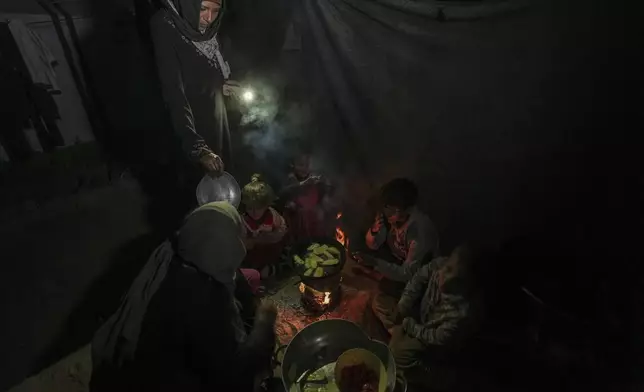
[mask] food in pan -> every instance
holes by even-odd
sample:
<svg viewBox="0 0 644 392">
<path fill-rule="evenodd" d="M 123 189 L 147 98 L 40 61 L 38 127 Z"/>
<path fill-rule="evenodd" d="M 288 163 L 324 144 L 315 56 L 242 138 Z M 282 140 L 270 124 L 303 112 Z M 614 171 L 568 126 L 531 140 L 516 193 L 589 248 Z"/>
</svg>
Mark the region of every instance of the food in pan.
<svg viewBox="0 0 644 392">
<path fill-rule="evenodd" d="M 374 371 L 364 364 L 358 364 L 356 365 L 348 366 L 342 369 L 339 388 L 341 392 L 377 392 L 378 376 Z"/>
<path fill-rule="evenodd" d="M 336 265 L 340 262 L 339 258 L 341 254 L 339 249 L 333 246 L 325 245 L 327 244 L 321 245 L 318 243 L 313 243 L 307 248 L 307 252 L 303 256 L 295 255 L 293 259 L 295 263 L 305 268 L 304 276 L 320 277 L 324 276 L 324 271 L 323 267 L 328 267 Z"/>
</svg>

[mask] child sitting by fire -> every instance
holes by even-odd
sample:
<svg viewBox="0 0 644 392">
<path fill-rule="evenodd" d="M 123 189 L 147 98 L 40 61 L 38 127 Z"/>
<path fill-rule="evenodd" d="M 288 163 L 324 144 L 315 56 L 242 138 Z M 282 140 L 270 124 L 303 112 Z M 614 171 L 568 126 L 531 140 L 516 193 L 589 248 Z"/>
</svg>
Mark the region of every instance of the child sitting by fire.
<svg viewBox="0 0 644 392">
<path fill-rule="evenodd" d="M 284 219 L 271 205 L 275 199 L 275 195 L 270 185 L 262 181 L 260 174 L 253 174 L 251 182 L 244 186 L 242 193 L 243 214 L 244 242 L 248 252 L 242 266 L 260 271 L 262 279 L 276 274 L 276 265 L 280 260 L 284 245 L 283 239 L 288 230 Z"/>
<path fill-rule="evenodd" d="M 438 234 L 430 218 L 417 208 L 418 190 L 416 186 L 411 180 L 404 178 L 397 178 L 387 183 L 381 188 L 380 195 L 382 206 L 381 210 L 377 212 L 374 222 L 366 234 L 366 245 L 372 252 L 360 252 L 355 255 L 361 264 L 373 267 L 380 277 L 379 287 L 372 304 L 372 309 L 383 325 L 390 333 L 395 323 L 395 315 L 396 305 L 406 284 L 421 266 L 438 254 Z"/>
<path fill-rule="evenodd" d="M 328 209 L 332 187 L 326 178 L 318 174 L 314 174 L 311 169 L 311 154 L 300 150 L 291 162 L 291 170 L 287 178 L 286 184 L 281 193 L 285 209 L 284 214 L 290 229 L 290 239 L 294 242 L 306 241 L 312 238 L 324 237 L 329 234 L 326 209 Z"/>
</svg>

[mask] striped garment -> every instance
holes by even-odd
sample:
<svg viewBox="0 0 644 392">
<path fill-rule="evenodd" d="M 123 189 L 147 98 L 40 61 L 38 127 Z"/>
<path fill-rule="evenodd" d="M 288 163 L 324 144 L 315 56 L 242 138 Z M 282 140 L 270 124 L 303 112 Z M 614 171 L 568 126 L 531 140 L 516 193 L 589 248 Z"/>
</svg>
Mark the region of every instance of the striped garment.
<svg viewBox="0 0 644 392">
<path fill-rule="evenodd" d="M 465 296 L 454 293 L 447 294 L 440 291 L 438 269 L 448 259 L 444 258 L 436 258 L 429 264 L 424 266 L 417 272 L 406 286 L 399 302 L 399 308 L 402 314 L 408 315 L 412 314 L 420 299 L 419 318 L 418 322 L 402 324 L 406 333 L 428 345 L 458 345 L 466 335 L 469 329 L 471 310 L 470 303 Z"/>
</svg>

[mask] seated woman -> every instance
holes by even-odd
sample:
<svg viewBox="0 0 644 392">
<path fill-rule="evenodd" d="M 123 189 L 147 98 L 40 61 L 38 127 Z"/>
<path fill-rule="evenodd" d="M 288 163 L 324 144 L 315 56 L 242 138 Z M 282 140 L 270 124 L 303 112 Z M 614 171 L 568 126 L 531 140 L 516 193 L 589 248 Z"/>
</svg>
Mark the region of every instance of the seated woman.
<svg viewBox="0 0 644 392">
<path fill-rule="evenodd" d="M 448 359 L 456 353 L 474 332 L 476 327 L 480 308 L 474 300 L 473 292 L 472 255 L 470 249 L 461 245 L 453 251 L 449 258 L 438 258 L 421 268 L 406 286 L 398 304 L 398 320 L 402 319 L 402 324 L 393 328 L 391 341 L 389 345 L 397 365 L 410 380 L 425 364 L 439 363 Z M 425 374 L 419 378 L 427 378 Z"/>
<path fill-rule="evenodd" d="M 243 226 L 245 231 L 244 240 L 248 252 L 243 263 L 244 267 L 259 270 L 264 278 L 274 275 L 276 271 L 275 265 L 279 262 L 282 251 L 284 247 L 283 239 L 287 231 L 286 221 L 271 205 L 276 198 L 270 185 L 262 181 L 259 174 L 255 174 L 247 185 L 242 189 L 243 219 Z"/>
<path fill-rule="evenodd" d="M 90 387 L 91 391 L 253 391 L 254 381 L 268 369 L 275 341 L 274 328 L 276 313 L 274 305 L 262 304 L 257 311 L 252 329 L 247 333 L 241 318 L 239 306 L 234 296 L 236 273 L 246 253 L 242 240 L 242 220 L 235 208 L 226 202 L 213 202 L 196 209 L 185 220 L 174 241 L 167 240 L 156 249 L 133 283 L 120 307 L 97 332 L 92 342 L 93 373 Z"/>
</svg>

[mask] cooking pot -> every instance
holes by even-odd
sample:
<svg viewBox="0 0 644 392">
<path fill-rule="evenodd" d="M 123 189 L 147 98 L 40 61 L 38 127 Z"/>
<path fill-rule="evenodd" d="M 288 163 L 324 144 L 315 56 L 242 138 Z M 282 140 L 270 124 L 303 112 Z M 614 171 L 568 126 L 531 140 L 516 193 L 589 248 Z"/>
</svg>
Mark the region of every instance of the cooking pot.
<svg viewBox="0 0 644 392">
<path fill-rule="evenodd" d="M 290 256 L 292 258 L 297 255 L 305 259 L 305 254 L 308 253 L 308 247 L 315 243 L 322 245 L 332 246 L 340 251 L 339 260 L 338 264 L 331 266 L 320 266 L 324 269 L 324 274 L 323 278 L 329 277 L 337 274 L 341 272 L 346 261 L 346 251 L 343 245 L 336 240 L 329 237 L 317 237 L 298 242 L 291 247 Z M 304 283 L 311 286 L 310 281 L 314 281 L 322 278 L 316 278 L 312 276 L 304 276 L 304 272 L 307 268 L 294 262 L 292 264 Z"/>
<path fill-rule="evenodd" d="M 387 379 L 386 392 L 405 392 L 407 388 L 405 379 L 401 376 L 397 376 L 394 359 L 387 345 L 383 343 L 369 338 L 357 324 L 341 319 L 328 319 L 315 322 L 304 328 L 296 334 L 288 345 L 279 348 L 278 352 L 285 349 L 281 364 L 281 375 L 284 388 L 288 392 L 303 392 L 307 374 L 335 362 L 345 352 L 350 349 L 361 348 L 369 351 L 377 356 L 385 367 Z"/>
</svg>

